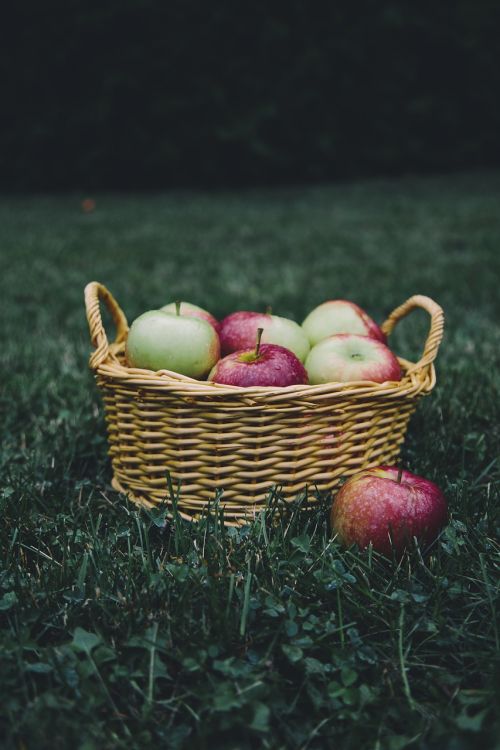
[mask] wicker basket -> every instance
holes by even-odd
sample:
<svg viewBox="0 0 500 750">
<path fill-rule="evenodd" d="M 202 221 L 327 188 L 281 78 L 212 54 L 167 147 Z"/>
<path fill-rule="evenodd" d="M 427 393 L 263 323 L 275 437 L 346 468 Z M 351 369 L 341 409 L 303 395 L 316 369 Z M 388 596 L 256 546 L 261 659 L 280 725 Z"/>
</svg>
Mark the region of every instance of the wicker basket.
<svg viewBox="0 0 500 750">
<path fill-rule="evenodd" d="M 93 281 L 85 288 L 85 304 L 92 342 L 95 348 L 89 360 L 105 404 L 114 488 L 127 494 L 133 501 L 151 507 L 169 501 L 166 476 L 169 472 L 175 487 L 179 480 L 182 487 L 178 509 L 185 518 L 197 519 L 218 488 L 223 490 L 221 502 L 227 523 L 244 524 L 263 508 L 272 486 L 279 486 L 285 498 L 292 499 L 307 486 L 323 491 L 334 489 L 342 479 L 365 468 L 395 462 L 404 438 L 408 422 L 420 397 L 429 393 L 435 385 L 434 362 L 443 333 L 443 310 L 428 297 L 416 295 L 392 312 L 381 328 L 389 336 L 397 322 L 415 308 L 422 308 L 430 314 L 430 329 L 421 360 L 415 363 L 399 358 L 404 374 L 402 381 L 380 384 L 368 382 L 335 383 L 313 386 L 301 385 L 282 388 L 225 386 L 192 379 L 167 370 L 155 372 L 125 366 L 124 351 L 128 330 L 126 317 L 109 291 L 101 284 Z M 99 302 L 103 301 L 116 323 L 115 343 L 109 343 L 103 326 Z"/>
</svg>

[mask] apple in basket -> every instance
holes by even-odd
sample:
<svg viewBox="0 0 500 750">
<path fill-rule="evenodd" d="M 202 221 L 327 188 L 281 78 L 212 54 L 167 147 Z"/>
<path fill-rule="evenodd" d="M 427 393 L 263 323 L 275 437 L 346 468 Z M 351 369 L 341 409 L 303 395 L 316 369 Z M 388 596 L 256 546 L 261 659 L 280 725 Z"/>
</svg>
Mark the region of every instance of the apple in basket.
<svg viewBox="0 0 500 750">
<path fill-rule="evenodd" d="M 386 337 L 379 327 L 364 310 L 354 303 L 346 300 L 330 300 L 320 305 L 310 312 L 301 325 L 312 346 L 325 338 L 335 334 L 346 333 L 368 336 L 386 343 Z"/>
<path fill-rule="evenodd" d="M 129 364 L 133 367 L 155 370 L 167 369 L 194 378 L 204 378 L 220 357 L 220 345 L 218 335 L 213 326 L 204 319 L 180 314 L 178 309 L 176 314 L 159 310 L 151 310 L 138 317 L 133 323 L 129 332 L 126 347 L 126 357 Z"/>
<path fill-rule="evenodd" d="M 421 545 L 427 546 L 435 539 L 447 520 L 447 504 L 443 493 L 437 485 L 406 470 L 384 466 L 364 471 L 350 478 L 341 488 L 334 499 L 331 514 L 331 529 L 345 546 L 355 543 L 361 548 L 367 547 L 371 542 L 375 550 L 387 555 L 393 550 L 399 553 L 416 538 Z"/>
<path fill-rule="evenodd" d="M 208 311 L 194 304 L 183 301 L 178 302 L 170 302 L 159 309 L 165 312 L 177 313 L 177 305 L 179 305 L 179 311 L 180 315 L 199 318 L 205 320 L 211 324 L 218 333 L 219 324 L 216 318 Z"/>
<path fill-rule="evenodd" d="M 300 361 L 304 362 L 310 348 L 308 338 L 299 324 L 292 320 L 275 315 L 248 311 L 238 311 L 229 315 L 221 321 L 219 331 L 222 355 L 224 356 L 231 353 L 254 347 L 258 328 L 263 328 L 262 344 L 275 344 L 286 348 L 293 352 Z"/>
<path fill-rule="evenodd" d="M 382 342 L 367 336 L 348 334 L 337 334 L 324 339 L 314 346 L 307 357 L 305 364 L 310 384 L 316 385 L 331 382 L 369 381 L 381 383 L 387 381 L 399 381 L 401 377 L 401 370 L 398 360 L 388 347 Z"/>
<path fill-rule="evenodd" d="M 308 384 L 306 369 L 292 351 L 279 345 L 271 344 L 261 344 L 263 329 L 259 328 L 257 332 L 257 342 L 254 348 L 234 352 L 219 360 L 210 373 L 208 380 L 221 384 L 245 387 L 260 386 L 281 387 L 300 384 Z"/>
</svg>

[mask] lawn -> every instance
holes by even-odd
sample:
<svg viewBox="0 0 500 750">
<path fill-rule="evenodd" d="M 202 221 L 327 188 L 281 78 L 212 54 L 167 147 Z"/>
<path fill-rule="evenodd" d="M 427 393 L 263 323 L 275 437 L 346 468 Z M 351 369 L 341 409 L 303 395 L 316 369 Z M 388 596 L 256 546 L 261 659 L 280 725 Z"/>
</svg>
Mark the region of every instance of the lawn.
<svg viewBox="0 0 500 750">
<path fill-rule="evenodd" d="M 10 750 L 138 748 L 341 748 L 345 750 L 423 748 L 446 750 L 496 747 L 500 676 L 499 567 L 500 405 L 500 174 L 446 176 L 240 192 L 96 195 L 96 211 L 85 215 L 80 206 L 83 195 L 0 198 L 0 287 L 2 303 L 0 657 L 0 745 Z M 446 332 L 437 363 L 438 385 L 412 418 L 404 450 L 405 465 L 442 486 L 450 503 L 450 523 L 429 553 L 412 548 L 399 563 L 330 542 L 327 518 L 331 497 L 309 511 L 304 493 L 276 525 L 263 518 L 240 530 L 224 529 L 212 515 L 196 526 L 138 510 L 111 489 L 102 406 L 87 363 L 90 347 L 83 306 L 83 286 L 93 278 L 108 285 L 129 318 L 177 298 L 189 299 L 221 316 L 235 309 L 265 309 L 300 320 L 314 305 L 339 296 L 357 301 L 378 321 L 416 292 L 434 297 L 446 311 Z M 417 312 L 401 324 L 393 338 L 394 350 L 411 359 L 420 355 L 428 324 L 424 313 Z"/>
</svg>

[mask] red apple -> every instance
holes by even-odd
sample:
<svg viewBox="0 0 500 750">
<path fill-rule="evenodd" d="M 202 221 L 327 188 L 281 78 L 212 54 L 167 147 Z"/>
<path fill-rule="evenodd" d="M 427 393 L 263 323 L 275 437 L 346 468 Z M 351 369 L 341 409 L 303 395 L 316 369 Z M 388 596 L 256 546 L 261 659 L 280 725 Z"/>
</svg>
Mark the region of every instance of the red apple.
<svg viewBox="0 0 500 750">
<path fill-rule="evenodd" d="M 323 339 L 335 334 L 346 333 L 368 336 L 385 343 L 386 337 L 379 327 L 365 311 L 355 303 L 345 300 L 330 300 L 320 305 L 310 312 L 301 325 L 308 337 L 312 347 Z"/>
<path fill-rule="evenodd" d="M 251 348 L 255 345 L 256 335 L 259 328 L 263 328 L 262 342 L 281 346 L 290 350 L 303 362 L 308 354 L 310 347 L 307 336 L 299 324 L 292 320 L 275 315 L 248 311 L 239 311 L 229 315 L 221 321 L 219 332 L 221 345 L 222 356 L 238 351 Z"/>
<path fill-rule="evenodd" d="M 331 526 L 340 541 L 346 545 L 356 544 L 361 548 L 366 548 L 371 541 L 374 549 L 389 556 L 392 548 L 399 554 L 415 536 L 421 545 L 427 545 L 435 539 L 447 520 L 447 503 L 442 491 L 433 482 L 396 467 L 383 466 L 362 472 L 350 478 L 336 495 L 331 511 Z"/>
<path fill-rule="evenodd" d="M 307 384 L 307 373 L 299 359 L 289 350 L 282 346 L 271 344 L 259 344 L 263 329 L 258 329 L 257 345 L 253 348 L 231 353 L 217 362 L 208 376 L 208 380 L 221 384 L 245 387 L 260 386 L 282 387 L 299 384 Z"/>
<path fill-rule="evenodd" d="M 162 311 L 177 314 L 177 307 L 181 316 L 193 317 L 205 320 L 218 332 L 219 328 L 219 324 L 215 317 L 208 311 L 194 304 L 183 301 L 178 302 L 171 302 L 160 308 Z"/>
<path fill-rule="evenodd" d="M 320 384 L 330 382 L 370 381 L 375 382 L 396 381 L 401 379 L 401 369 L 397 359 L 387 346 L 382 342 L 369 337 L 351 334 L 337 334 L 321 341 L 312 348 L 307 357 L 305 364 L 310 384 Z"/>
</svg>

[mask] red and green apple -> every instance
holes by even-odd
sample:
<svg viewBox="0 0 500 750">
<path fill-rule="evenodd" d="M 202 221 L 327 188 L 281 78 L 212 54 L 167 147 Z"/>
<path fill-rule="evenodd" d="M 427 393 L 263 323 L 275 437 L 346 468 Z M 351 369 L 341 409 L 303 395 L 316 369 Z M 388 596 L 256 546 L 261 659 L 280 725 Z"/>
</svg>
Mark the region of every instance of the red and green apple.
<svg viewBox="0 0 500 750">
<path fill-rule="evenodd" d="M 263 328 L 262 342 L 268 344 L 275 344 L 286 348 L 293 352 L 300 361 L 304 362 L 310 348 L 308 339 L 301 327 L 294 321 L 277 315 L 247 311 L 238 311 L 229 315 L 221 321 L 219 331 L 221 343 L 221 350 L 223 355 L 250 348 L 255 345 L 256 335 L 259 328 Z"/>
<path fill-rule="evenodd" d="M 332 335 L 346 333 L 369 336 L 385 343 L 386 337 L 379 327 L 365 311 L 355 303 L 345 300 L 331 300 L 321 304 L 309 313 L 303 322 L 302 327 L 309 339 L 311 346 Z"/>
<path fill-rule="evenodd" d="M 313 347 L 306 358 L 305 365 L 311 385 L 333 382 L 369 381 L 375 382 L 396 381 L 401 380 L 401 368 L 396 357 L 384 343 L 370 337 L 352 334 L 337 334 L 324 339 Z"/>
</svg>

